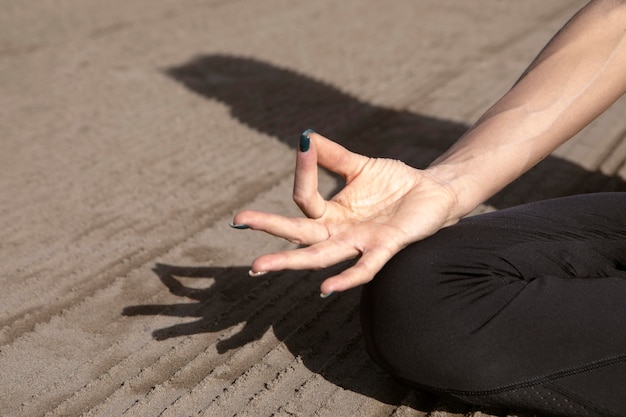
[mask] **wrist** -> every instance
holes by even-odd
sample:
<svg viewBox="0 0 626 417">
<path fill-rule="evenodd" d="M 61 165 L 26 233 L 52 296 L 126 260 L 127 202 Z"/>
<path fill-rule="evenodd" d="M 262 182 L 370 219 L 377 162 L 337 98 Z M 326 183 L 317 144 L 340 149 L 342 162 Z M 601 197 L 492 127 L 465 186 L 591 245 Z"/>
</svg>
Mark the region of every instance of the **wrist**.
<svg viewBox="0 0 626 417">
<path fill-rule="evenodd" d="M 477 177 L 461 169 L 457 166 L 452 164 L 442 163 L 428 167 L 424 170 L 424 174 L 437 183 L 448 192 L 450 203 L 449 219 L 451 224 L 472 212 L 472 211 L 492 195 L 487 189 L 479 187 L 479 181 Z"/>
</svg>

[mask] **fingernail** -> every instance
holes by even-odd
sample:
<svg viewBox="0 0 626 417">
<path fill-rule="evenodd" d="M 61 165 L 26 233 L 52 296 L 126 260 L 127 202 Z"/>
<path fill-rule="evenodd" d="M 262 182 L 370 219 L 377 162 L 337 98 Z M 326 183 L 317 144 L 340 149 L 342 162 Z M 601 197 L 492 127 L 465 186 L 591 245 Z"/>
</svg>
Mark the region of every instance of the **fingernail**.
<svg viewBox="0 0 626 417">
<path fill-rule="evenodd" d="M 268 273 L 268 271 L 263 271 L 255 272 L 251 270 L 250 269 L 248 273 L 250 277 L 258 277 L 264 275 Z"/>
<path fill-rule="evenodd" d="M 329 297 L 334 294 L 334 292 L 330 292 L 328 293 L 320 293 L 320 297 L 324 299 Z"/>
<path fill-rule="evenodd" d="M 301 152 L 306 152 L 309 150 L 310 146 L 310 141 L 309 134 L 310 134 L 315 132 L 311 129 L 307 129 L 301 134 L 300 139 L 299 147 Z"/>
<path fill-rule="evenodd" d="M 244 229 L 250 229 L 250 227 L 248 225 L 244 224 L 235 224 L 231 222 L 229 225 L 231 228 L 243 230 Z"/>
</svg>

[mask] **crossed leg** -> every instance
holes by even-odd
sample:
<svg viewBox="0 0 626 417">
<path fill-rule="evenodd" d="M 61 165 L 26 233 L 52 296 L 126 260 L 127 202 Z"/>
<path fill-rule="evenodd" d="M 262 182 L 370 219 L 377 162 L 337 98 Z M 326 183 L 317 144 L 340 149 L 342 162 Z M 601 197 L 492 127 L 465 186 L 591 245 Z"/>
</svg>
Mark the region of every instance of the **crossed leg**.
<svg viewBox="0 0 626 417">
<path fill-rule="evenodd" d="M 469 403 L 562 416 L 626 416 L 626 193 L 601 193 L 547 200 L 469 218 L 405 249 L 393 258 L 369 285 L 363 288 L 361 307 L 363 333 L 369 353 L 380 366 L 404 381 L 423 388 L 448 394 Z"/>
</svg>

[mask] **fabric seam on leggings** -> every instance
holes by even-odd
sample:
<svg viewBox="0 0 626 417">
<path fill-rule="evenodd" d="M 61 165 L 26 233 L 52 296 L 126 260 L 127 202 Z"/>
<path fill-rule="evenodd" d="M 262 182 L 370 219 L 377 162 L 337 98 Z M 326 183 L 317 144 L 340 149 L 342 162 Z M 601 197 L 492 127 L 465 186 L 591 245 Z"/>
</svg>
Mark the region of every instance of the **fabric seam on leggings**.
<svg viewBox="0 0 626 417">
<path fill-rule="evenodd" d="M 570 399 L 574 400 L 588 408 L 590 408 L 608 417 L 621 417 L 593 403 L 586 399 L 563 388 L 558 385 L 554 384 L 546 384 L 546 387 Z"/>
<path fill-rule="evenodd" d="M 451 394 L 464 395 L 484 395 L 501 393 L 507 391 L 522 388 L 534 386 L 542 383 L 554 381 L 565 377 L 575 375 L 607 366 L 614 365 L 626 361 L 626 354 L 622 354 L 591 362 L 582 366 L 566 369 L 549 374 L 531 378 L 524 381 L 518 382 L 487 390 L 460 390 L 443 388 L 429 387 L 432 390 Z"/>
</svg>

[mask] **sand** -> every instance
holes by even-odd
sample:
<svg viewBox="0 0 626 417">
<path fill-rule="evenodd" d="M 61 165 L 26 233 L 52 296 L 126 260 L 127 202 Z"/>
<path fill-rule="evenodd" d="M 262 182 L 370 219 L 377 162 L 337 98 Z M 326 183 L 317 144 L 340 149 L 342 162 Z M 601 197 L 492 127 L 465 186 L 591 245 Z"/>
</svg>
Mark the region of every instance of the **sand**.
<svg viewBox="0 0 626 417">
<path fill-rule="evenodd" d="M 215 0 L 23 0 L 7 2 L 0 17 L 0 321 L 0 416 L 437 416 L 486 415 L 491 411 L 474 409 L 399 385 L 369 360 L 362 344 L 358 317 L 358 289 L 320 300 L 318 284 L 333 271 L 274 273 L 258 279 L 247 277 L 249 263 L 259 254 L 291 247 L 286 243 L 254 232 L 232 230 L 227 226 L 236 210 L 248 208 L 298 215 L 290 197 L 295 145 L 300 131 L 309 126 L 355 150 L 370 155 L 396 157 L 421 168 L 449 146 L 493 101 L 506 91 L 547 40 L 585 2 L 564 0 L 472 1 L 437 0 L 380 2 L 373 1 Z M 624 189 L 626 102 L 621 100 L 597 122 L 479 210 L 492 210 L 531 200 L 593 190 Z M 334 176 L 322 172 L 319 185 L 326 196 L 339 187 Z"/>
</svg>

